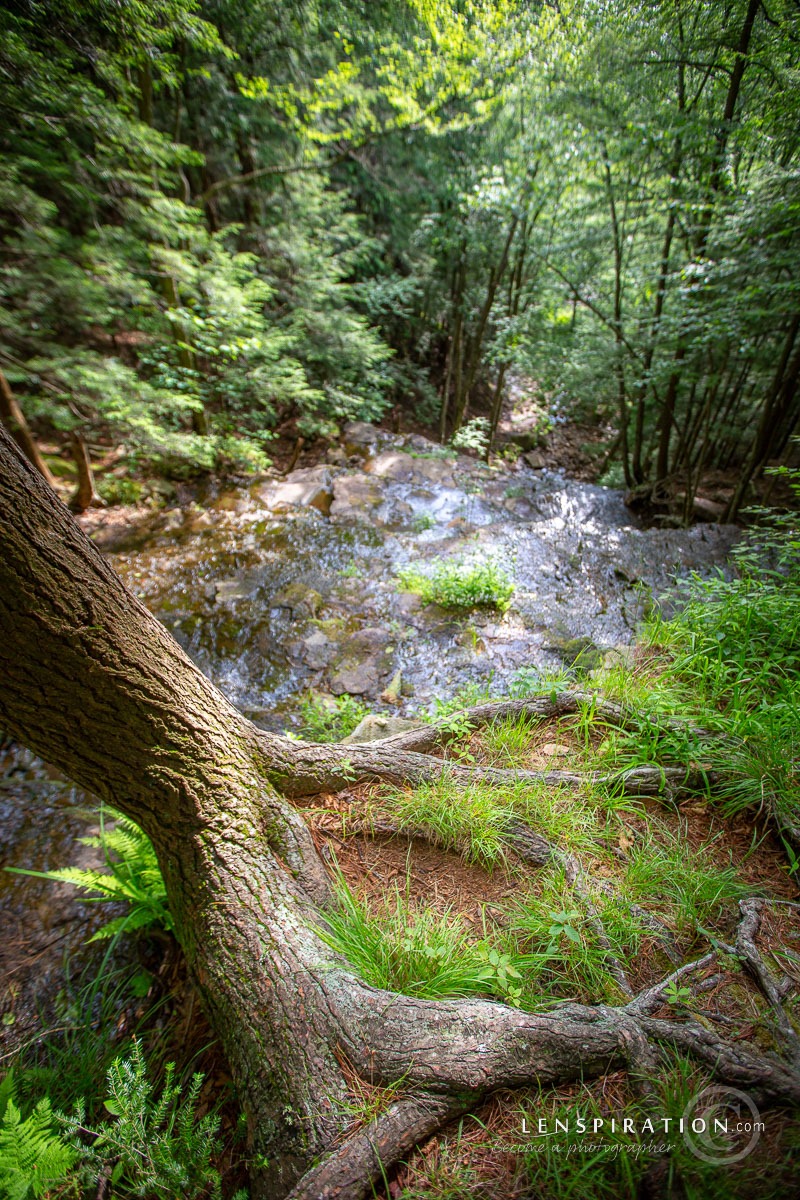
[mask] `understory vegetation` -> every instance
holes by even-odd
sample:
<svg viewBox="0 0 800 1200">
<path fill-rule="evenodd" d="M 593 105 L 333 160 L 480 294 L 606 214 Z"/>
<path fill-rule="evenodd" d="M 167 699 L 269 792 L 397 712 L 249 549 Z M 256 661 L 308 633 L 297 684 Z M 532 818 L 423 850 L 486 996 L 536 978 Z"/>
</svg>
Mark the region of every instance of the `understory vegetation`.
<svg viewBox="0 0 800 1200">
<path fill-rule="evenodd" d="M 653 612 L 630 662 L 547 680 L 523 672 L 512 700 L 474 690 L 440 702 L 431 727 L 443 732 L 448 763 L 515 771 L 504 784 L 478 778 L 466 787 L 454 774 L 413 787 L 362 786 L 306 803 L 303 814 L 330 849 L 338 904 L 316 927 L 333 954 L 342 955 L 368 984 L 417 997 L 486 996 L 535 1013 L 572 999 L 597 1004 L 627 1004 L 635 994 L 650 994 L 650 1011 L 750 1032 L 764 1049 L 789 1050 L 798 1040 L 797 872 L 800 849 L 796 674 L 800 645 L 800 581 L 794 533 L 784 529 L 741 551 L 734 575 L 691 580 L 674 616 Z M 95 871 L 64 868 L 44 873 L 115 907 L 97 937 L 112 938 L 98 976 L 76 992 L 66 1032 L 55 1029 L 19 1052 L 1 1087 L 0 1178 L 10 1197 L 80 1197 L 101 1180 L 108 1197 L 221 1195 L 219 1119 L 207 1101 L 199 1108 L 202 1078 L 155 1059 L 152 1076 L 133 1029 L 117 1016 L 154 992 L 154 977 L 134 959 L 118 966 L 119 945 L 170 943 L 171 919 L 150 844 L 126 818 L 105 809 L 95 838 L 106 865 Z M 573 1159 L 523 1146 L 499 1175 L 491 1146 L 510 1138 L 520 1112 L 607 1116 L 609 1097 L 588 1083 L 497 1099 L 400 1168 L 392 1196 L 441 1200 L 475 1187 L 481 1195 L 633 1196 L 653 1156 L 605 1149 Z M 679 1143 L 667 1163 L 688 1197 L 746 1196 L 760 1158 L 726 1174 L 695 1158 Z M 679 1115 L 708 1077 L 686 1059 L 673 1055 L 654 1084 L 664 1114 Z M 306 714 L 306 736 L 338 737 L 361 716 L 363 705 L 349 699 L 322 714 L 311 697 Z M 402 1093 L 402 1083 L 385 1090 L 354 1081 L 353 1121 L 367 1123 Z M 779 1197 L 798 1138 L 797 1122 L 785 1119 L 776 1145 L 775 1197 Z M 760 921 L 757 971 L 738 930 L 748 912 Z M 611 1089 L 627 1114 L 647 1103 L 621 1078 Z M 158 1017 L 139 1004 L 143 1035 Z M 422 881 L 422 846 L 435 857 Z"/>
</svg>

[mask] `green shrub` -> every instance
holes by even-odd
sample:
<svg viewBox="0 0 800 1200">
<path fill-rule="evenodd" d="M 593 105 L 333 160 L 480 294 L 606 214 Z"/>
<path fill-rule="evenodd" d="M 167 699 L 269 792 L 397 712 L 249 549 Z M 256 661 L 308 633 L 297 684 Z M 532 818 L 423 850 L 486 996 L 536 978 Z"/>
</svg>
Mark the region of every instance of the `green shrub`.
<svg viewBox="0 0 800 1200">
<path fill-rule="evenodd" d="M 178 1197 L 187 1200 L 203 1195 L 218 1199 L 221 1195 L 219 1174 L 210 1161 L 220 1148 L 217 1136 L 219 1121 L 212 1113 L 199 1118 L 196 1109 L 204 1076 L 195 1073 L 183 1099 L 181 1086 L 174 1082 L 174 1064 L 166 1064 L 164 1085 L 158 1098 L 153 1097 L 154 1087 L 147 1077 L 147 1067 L 138 1041 L 134 1041 L 129 1059 L 117 1058 L 108 1070 L 106 1109 L 112 1119 L 96 1128 L 86 1127 L 82 1104 L 74 1116 L 60 1118 L 81 1161 L 80 1173 L 83 1183 L 95 1186 L 99 1179 L 108 1178 L 115 1194 L 133 1197 Z"/>
<path fill-rule="evenodd" d="M 419 594 L 425 604 L 434 603 L 448 609 L 467 610 L 479 607 L 493 607 L 503 613 L 509 608 L 514 591 L 514 582 L 496 562 L 468 563 L 451 560 L 438 560 L 424 573 L 415 567 L 407 567 L 397 574 L 402 589 Z"/>
<path fill-rule="evenodd" d="M 310 741 L 321 743 L 329 743 L 338 742 L 350 734 L 370 711 L 369 707 L 355 697 L 346 694 L 338 697 L 321 697 L 310 692 L 301 702 L 301 736 Z"/>
</svg>

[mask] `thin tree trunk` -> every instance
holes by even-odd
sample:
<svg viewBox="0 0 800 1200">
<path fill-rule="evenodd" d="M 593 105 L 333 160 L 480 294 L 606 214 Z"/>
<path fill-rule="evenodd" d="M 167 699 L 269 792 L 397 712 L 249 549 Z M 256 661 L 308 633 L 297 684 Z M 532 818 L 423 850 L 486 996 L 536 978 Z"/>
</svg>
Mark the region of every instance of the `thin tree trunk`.
<svg viewBox="0 0 800 1200">
<path fill-rule="evenodd" d="M 96 490 L 94 475 L 85 443 L 82 437 L 77 434 L 72 434 L 70 439 L 73 458 L 77 466 L 78 480 L 78 486 L 75 494 L 70 501 L 69 506 L 71 511 L 81 513 L 92 507 L 105 507 L 105 502 Z"/>
<path fill-rule="evenodd" d="M 694 250 L 694 260 L 699 260 L 704 256 L 711 228 L 716 200 L 721 189 L 725 156 L 744 74 L 747 64 L 749 47 L 756 16 L 761 6 L 761 0 L 750 0 L 740 33 L 721 123 L 717 132 L 706 201 L 699 225 Z M 675 418 L 676 404 L 684 365 L 689 350 L 687 330 L 680 333 L 673 360 L 673 366 L 659 417 L 658 428 L 658 449 L 656 465 L 656 484 L 666 478 L 668 473 L 670 440 Z"/>
<path fill-rule="evenodd" d="M 0 369 L 0 420 L 9 431 L 27 458 L 52 488 L 54 485 L 54 479 L 41 454 L 23 413 L 3 372 Z"/>
</svg>

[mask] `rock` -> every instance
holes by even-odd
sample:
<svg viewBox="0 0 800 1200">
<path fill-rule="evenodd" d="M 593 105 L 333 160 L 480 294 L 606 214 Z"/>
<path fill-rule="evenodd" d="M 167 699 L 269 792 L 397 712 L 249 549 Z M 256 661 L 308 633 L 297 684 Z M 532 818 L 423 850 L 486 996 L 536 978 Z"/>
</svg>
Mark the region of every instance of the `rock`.
<svg viewBox="0 0 800 1200">
<path fill-rule="evenodd" d="M 376 658 L 371 657 L 359 662 L 344 661 L 337 669 L 330 681 L 331 691 L 337 695 L 347 693 L 352 695 L 375 694 L 380 684 L 381 672 Z"/>
<path fill-rule="evenodd" d="M 303 657 L 308 666 L 315 670 L 322 669 L 328 666 L 334 658 L 336 651 L 336 644 L 319 629 L 303 639 Z"/>
<path fill-rule="evenodd" d="M 557 743 L 547 743 L 539 748 L 540 753 L 548 757 L 567 757 L 571 752 L 570 747 Z"/>
<path fill-rule="evenodd" d="M 382 680 L 391 667 L 390 636 L 385 630 L 377 628 L 365 628 L 352 635 L 344 645 L 342 654 L 330 679 L 330 690 L 335 694 L 347 693 L 357 695 L 368 694 L 377 695 Z"/>
<path fill-rule="evenodd" d="M 432 458 L 418 458 L 414 460 L 414 469 L 415 475 L 420 476 L 427 481 L 441 485 L 451 487 L 455 487 L 455 481 L 453 473 L 453 464 L 451 460 L 438 457 Z"/>
<path fill-rule="evenodd" d="M 373 458 L 369 459 L 365 465 L 365 469 L 369 474 L 398 481 L 409 481 L 414 474 L 415 460 L 408 455 L 400 451 L 392 450 L 380 454 Z"/>
<path fill-rule="evenodd" d="M 272 606 L 290 609 L 293 616 L 316 616 L 323 602 L 320 594 L 299 581 L 295 581 L 276 594 L 272 599 Z"/>
<path fill-rule="evenodd" d="M 344 428 L 343 435 L 343 449 L 347 455 L 359 454 L 363 456 L 370 447 L 386 440 L 387 435 L 372 424 L 366 422 L 357 421 L 348 423 Z"/>
<path fill-rule="evenodd" d="M 567 665 L 571 666 L 576 664 L 587 670 L 599 667 L 602 663 L 603 653 L 590 638 L 582 637 L 570 638 L 552 634 L 543 647 L 558 654 Z"/>
<path fill-rule="evenodd" d="M 182 527 L 184 520 L 184 516 L 183 511 L 177 508 L 173 508 L 164 513 L 163 522 L 161 528 L 163 532 L 173 532 Z"/>
<path fill-rule="evenodd" d="M 204 510 L 196 514 L 188 514 L 186 519 L 188 527 L 191 532 L 195 532 L 212 527 L 214 521 L 211 513 Z"/>
<path fill-rule="evenodd" d="M 247 585 L 244 580 L 238 579 L 217 580 L 212 584 L 214 599 L 219 603 L 228 603 L 236 600 L 248 598 L 252 591 Z"/>
<path fill-rule="evenodd" d="M 374 517 L 371 511 L 383 501 L 383 494 L 377 481 L 364 473 L 340 476 L 333 482 L 333 502 L 330 509 L 330 516 L 336 518 L 353 518 L 370 520 Z"/>
<path fill-rule="evenodd" d="M 413 729 L 420 728 L 423 723 L 413 719 L 375 714 L 367 714 L 352 733 L 342 740 L 342 744 L 361 744 L 383 739 Z"/>
<path fill-rule="evenodd" d="M 607 670 L 619 667 L 625 668 L 629 668 L 633 666 L 635 662 L 636 650 L 635 646 L 622 644 L 614 646 L 605 652 L 602 662 L 602 667 Z"/>
<path fill-rule="evenodd" d="M 325 515 L 329 514 L 333 497 L 332 478 L 330 471 L 325 465 L 294 470 L 282 481 L 268 485 L 258 490 L 261 497 L 270 509 L 275 512 L 284 512 L 293 507 L 313 507 Z"/>
<path fill-rule="evenodd" d="M 393 677 L 389 685 L 380 695 L 380 699 L 387 703 L 395 704 L 399 703 L 402 692 L 402 673 L 399 669 Z"/>
<path fill-rule="evenodd" d="M 547 465 L 543 455 L 537 450 L 532 450 L 522 455 L 523 461 L 530 467 L 535 470 L 543 470 Z"/>
</svg>

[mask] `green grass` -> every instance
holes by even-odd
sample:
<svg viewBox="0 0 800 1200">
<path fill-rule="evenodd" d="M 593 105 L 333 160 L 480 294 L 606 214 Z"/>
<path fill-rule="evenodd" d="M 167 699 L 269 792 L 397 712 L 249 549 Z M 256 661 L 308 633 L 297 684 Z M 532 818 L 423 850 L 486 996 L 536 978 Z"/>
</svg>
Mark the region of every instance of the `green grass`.
<svg viewBox="0 0 800 1200">
<path fill-rule="evenodd" d="M 739 899 L 758 891 L 754 884 L 744 884 L 737 876 L 736 869 L 731 862 L 724 866 L 717 865 L 712 858 L 713 843 L 709 842 L 695 850 L 691 849 L 682 838 L 662 828 L 657 837 L 653 833 L 630 849 L 623 882 L 624 893 L 633 901 L 640 902 L 661 913 L 678 932 L 696 931 L 700 927 L 717 924 L 725 911 L 732 908 Z"/>
<path fill-rule="evenodd" d="M 592 1002 L 620 1002 L 620 991 L 606 965 L 606 952 L 588 921 L 585 905 L 567 882 L 562 868 L 556 864 L 541 871 L 539 878 L 540 890 L 523 895 L 510 909 L 508 925 L 504 935 L 503 946 L 523 967 L 524 986 L 521 1002 L 525 1007 L 539 1007 L 543 996 L 580 998 Z M 625 920 L 620 917 L 612 928 L 605 930 L 615 952 L 623 955 L 637 950 L 639 930 L 633 918 Z"/>
<path fill-rule="evenodd" d="M 509 608 L 515 588 L 513 580 L 495 561 L 472 563 L 455 560 L 439 559 L 430 564 L 424 572 L 415 567 L 410 566 L 398 572 L 398 580 L 403 590 L 418 594 L 425 604 L 436 604 L 444 608 L 459 611 L 469 610 L 480 607 L 494 608 L 503 613 Z"/>
<path fill-rule="evenodd" d="M 489 870 L 505 859 L 506 847 L 505 836 L 514 814 L 513 806 L 500 788 L 478 782 L 466 786 L 445 777 L 435 782 L 420 785 L 412 790 L 391 792 L 384 800 L 385 807 L 402 829 L 423 831 L 441 848 L 461 851 L 466 861 L 478 863 Z"/>
<path fill-rule="evenodd" d="M 469 943 L 466 923 L 448 909 L 442 913 L 412 907 L 408 895 L 396 886 L 384 904 L 378 908 L 353 893 L 339 873 L 336 883 L 339 908 L 325 915 L 326 926 L 316 927 L 317 933 L 328 946 L 345 957 L 365 981 L 376 987 L 428 999 L 488 994 L 505 991 L 498 967 L 502 966 L 500 954 L 495 964 L 490 960 L 491 950 L 486 944 Z"/>
<path fill-rule="evenodd" d="M 501 767 L 515 767 L 523 765 L 527 756 L 533 732 L 538 722 L 533 717 L 523 714 L 516 717 L 503 718 L 494 721 L 481 731 L 481 746 L 491 765 Z"/>
</svg>

